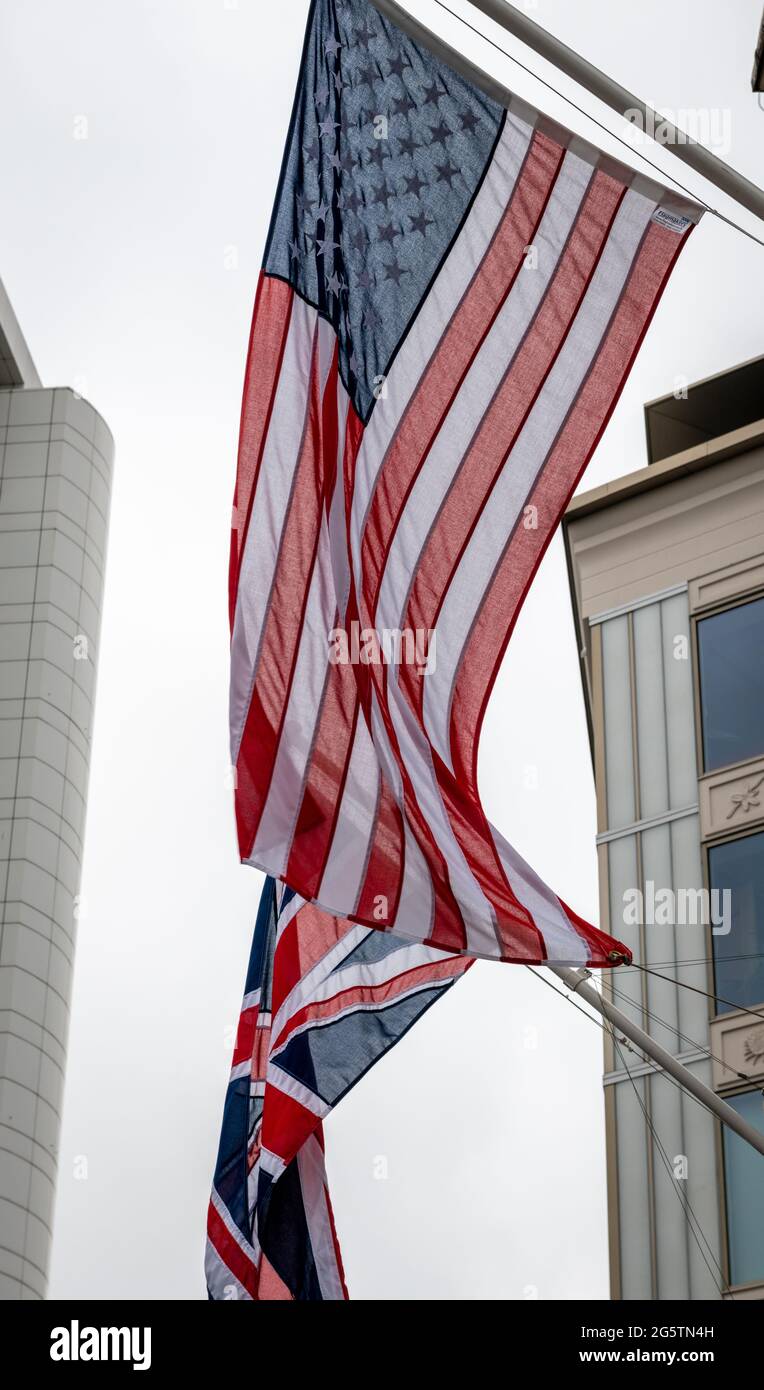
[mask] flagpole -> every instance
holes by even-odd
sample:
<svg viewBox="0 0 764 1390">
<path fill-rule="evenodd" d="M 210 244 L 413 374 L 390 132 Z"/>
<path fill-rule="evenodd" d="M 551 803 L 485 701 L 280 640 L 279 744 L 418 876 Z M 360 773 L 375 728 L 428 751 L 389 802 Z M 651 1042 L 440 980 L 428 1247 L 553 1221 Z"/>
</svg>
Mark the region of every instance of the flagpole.
<svg viewBox="0 0 764 1390">
<path fill-rule="evenodd" d="M 478 9 L 582 86 L 589 92 L 622 116 L 639 111 L 643 121 L 642 129 L 655 138 L 652 133 L 658 128 L 666 135 L 658 142 L 725 193 L 759 218 L 764 219 L 764 191 L 728 165 L 704 145 L 694 140 L 650 106 L 555 37 L 506 0 L 468 0 L 472 7 Z"/>
<path fill-rule="evenodd" d="M 633 112 L 640 112 L 643 130 L 654 140 L 656 128 L 662 132 L 662 138 L 656 141 L 757 217 L 764 220 L 764 191 L 731 167 L 703 145 L 692 139 L 650 106 L 593 65 L 505 0 L 467 0 L 471 4 L 623 117 L 633 120 Z M 501 84 L 448 44 L 395 0 L 369 0 L 373 6 L 417 41 L 421 42 L 448 64 L 483 87 L 489 94 L 505 104 L 511 95 Z"/>
<path fill-rule="evenodd" d="M 578 997 L 583 999 L 633 1042 L 660 1068 L 669 1074 L 685 1089 L 692 1094 L 724 1123 L 764 1156 L 764 1134 L 753 1127 L 718 1095 L 703 1083 L 659 1043 L 588 983 L 590 972 L 565 967 L 549 966 L 550 970 Z"/>
</svg>

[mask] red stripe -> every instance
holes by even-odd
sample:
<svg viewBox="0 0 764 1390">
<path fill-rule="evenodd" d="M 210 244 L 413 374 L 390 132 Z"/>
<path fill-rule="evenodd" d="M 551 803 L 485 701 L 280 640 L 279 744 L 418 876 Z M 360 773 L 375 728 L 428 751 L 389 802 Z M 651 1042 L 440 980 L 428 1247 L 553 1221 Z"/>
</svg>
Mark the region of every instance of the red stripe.
<svg viewBox="0 0 764 1390">
<path fill-rule="evenodd" d="M 512 960 L 538 964 L 546 959 L 546 950 L 542 933 L 536 925 L 529 910 L 518 900 L 512 889 L 498 854 L 491 829 L 479 798 L 471 795 L 469 789 L 462 787 L 433 748 L 432 757 L 440 794 L 450 824 L 475 880 L 494 910 L 499 943 L 512 940 Z M 433 936 L 433 944 L 440 946 L 440 941 Z"/>
<path fill-rule="evenodd" d="M 240 1015 L 232 1060 L 232 1068 L 252 1058 L 255 1035 L 259 1013 L 259 1005 L 246 1010 Z"/>
<path fill-rule="evenodd" d="M 404 856 L 403 821 L 392 794 L 379 773 L 379 793 L 372 830 L 369 834 L 367 869 L 356 907 L 361 920 L 367 919 L 368 926 L 383 927 L 389 916 L 395 916 L 399 900 Z M 321 881 L 332 845 L 354 742 L 348 738 L 342 763 L 337 755 L 333 764 L 336 776 L 335 807 L 331 827 L 326 827 L 321 867 L 315 861 L 309 878 L 300 878 L 298 861 L 290 859 L 290 882 L 303 897 L 311 898 L 308 884 Z M 356 462 L 364 435 L 364 426 L 350 402 L 344 434 L 343 467 L 345 542 L 350 556 L 350 506 L 356 474 Z M 362 707 L 368 727 L 369 689 L 367 671 L 357 666 L 347 667 L 356 693 L 355 726 Z M 358 618 L 354 577 L 350 574 L 350 586 L 344 623 L 347 632 Z M 379 918 L 380 901 L 388 903 L 390 912 Z M 365 892 L 368 883 L 371 891 Z"/>
<path fill-rule="evenodd" d="M 296 1301 L 287 1286 L 274 1269 L 265 1255 L 261 1254 L 258 1284 L 258 1301 Z"/>
<path fill-rule="evenodd" d="M 369 835 L 367 864 L 352 920 L 383 929 L 396 916 L 402 884 L 405 856 L 405 846 L 402 815 L 380 769 L 378 775 L 376 804 L 372 829 Z M 363 426 L 351 405 L 348 415 L 343 463 L 347 555 L 351 557 L 350 520 L 357 460 L 363 437 Z M 367 668 L 352 666 L 352 672 L 358 694 L 359 713 L 370 730 L 370 684 Z M 351 632 L 353 622 L 360 622 L 354 576 L 351 569 L 345 624 L 346 631 Z M 332 848 L 329 840 L 324 866 Z M 347 758 L 352 757 L 352 744 L 347 749 Z M 343 777 L 343 790 L 347 775 L 347 765 Z"/>
<path fill-rule="evenodd" d="M 208 1208 L 207 1232 L 211 1243 L 222 1261 L 255 1301 L 258 1296 L 258 1275 L 257 1268 L 250 1257 L 245 1253 L 229 1231 L 214 1205 L 211 1201 Z"/>
<path fill-rule="evenodd" d="M 311 904 L 302 905 L 279 935 L 275 947 L 272 999 L 272 1009 L 275 1016 L 291 992 L 309 972 L 353 928 L 347 920 L 325 912 Z"/>
<path fill-rule="evenodd" d="M 320 534 L 324 456 L 318 353 L 318 332 L 314 337 L 306 428 L 287 515 L 269 603 L 258 666 L 237 763 L 236 813 L 241 857 L 249 859 L 269 789 L 289 701 Z M 326 391 L 336 391 L 337 367 L 336 343 Z"/>
<path fill-rule="evenodd" d="M 363 882 L 357 902 L 354 918 L 367 925 L 382 928 L 390 925 L 397 912 L 404 866 L 405 845 L 401 812 L 384 776 L 380 771 L 378 800 L 373 831 L 370 837 L 370 851 Z"/>
<path fill-rule="evenodd" d="M 562 899 L 557 898 L 566 915 L 587 943 L 589 950 L 589 964 L 601 967 L 613 966 L 609 954 L 615 949 L 619 949 L 625 957 L 627 962 L 631 963 L 633 957 L 630 949 L 624 944 L 595 927 L 570 908 Z"/>
<path fill-rule="evenodd" d="M 237 472 L 233 508 L 229 574 L 229 614 L 231 630 L 233 629 L 238 581 L 251 510 L 285 350 L 294 295 L 290 287 L 283 282 L 266 276 L 260 272 L 250 333 L 241 410 Z"/>
<path fill-rule="evenodd" d="M 352 713 L 352 690 L 347 692 L 347 681 L 343 692 L 346 697 L 343 705 L 337 698 L 339 682 L 331 680 L 334 668 L 328 667 L 324 687 L 324 694 L 313 739 L 313 755 L 306 770 L 303 797 L 293 837 L 301 837 L 303 850 L 307 849 L 309 862 L 307 882 L 314 884 L 303 896 L 313 897 L 320 881 L 320 866 L 325 849 L 320 833 L 314 833 L 320 825 L 324 828 L 324 840 L 330 834 L 337 788 L 331 786 L 331 754 L 327 753 L 326 738 L 334 740 L 335 760 L 340 763 L 347 755 L 347 743 Z M 335 484 L 339 441 L 337 348 L 321 403 L 321 435 L 322 483 L 324 507 L 328 506 Z M 286 877 L 288 883 L 294 882 L 290 874 L 298 869 L 291 852 Z M 327 631 L 325 652 L 329 650 L 329 635 Z"/>
<path fill-rule="evenodd" d="M 473 962 L 467 957 L 445 956 L 443 960 L 412 968 L 376 985 L 354 985 L 340 991 L 329 999 L 307 1003 L 291 1015 L 272 1045 L 271 1055 L 278 1064 L 277 1053 L 293 1033 L 306 1024 L 319 1022 L 330 1018 L 344 1010 L 365 1005 L 375 1005 L 380 1008 L 419 984 L 423 987 L 448 982 L 463 973 Z"/>
<path fill-rule="evenodd" d="M 376 692 L 376 703 L 392 758 L 399 772 L 406 823 L 423 855 L 430 874 L 435 902 L 435 917 L 439 934 L 437 940 L 446 949 L 460 951 L 466 947 L 466 932 L 460 908 L 451 889 L 448 866 L 430 826 L 419 805 L 407 766 L 401 754 L 386 699 L 385 673 L 380 667 L 356 665 L 353 669 L 359 688 L 362 711 L 372 738 L 372 693 Z M 371 850 L 353 920 L 378 928 L 391 926 L 397 913 L 405 869 L 405 839 L 402 813 L 378 755 L 380 766 L 380 786 L 374 831 L 370 838 Z M 372 626 L 365 608 L 358 612 L 353 577 L 346 621 L 348 628 L 355 620 L 363 628 Z M 388 892 L 387 883 L 394 886 L 394 892 Z"/>
<path fill-rule="evenodd" d="M 289 883 L 299 885 L 302 897 L 316 897 L 326 867 L 348 776 L 360 707 L 355 672 L 350 666 L 330 668 L 325 699 L 306 774 L 305 788 L 297 818 L 285 877 Z M 347 526 L 356 460 L 363 436 L 363 424 L 349 402 L 342 459 L 343 481 L 346 503 L 346 541 L 349 549 Z M 335 485 L 332 478 L 331 490 L 327 489 L 327 508 Z"/>
<path fill-rule="evenodd" d="M 262 1122 L 261 1147 L 277 1155 L 287 1165 L 318 1126 L 321 1118 L 270 1082 L 267 1087 Z"/>
<path fill-rule="evenodd" d="M 376 689 L 377 699 L 376 703 L 386 735 L 389 749 L 399 774 L 407 827 L 411 832 L 424 858 L 429 871 L 434 898 L 434 915 L 433 934 L 424 939 L 447 950 L 460 951 L 467 948 L 467 934 L 460 907 L 452 889 L 448 864 L 430 824 L 420 805 L 408 767 L 400 749 L 386 699 L 384 668 L 368 667 L 367 671 Z M 377 901 L 379 892 L 373 876 L 374 864 L 370 863 L 357 911 L 360 920 L 367 920 L 363 914 L 363 904 Z M 377 913 L 369 925 L 393 925 L 395 912 L 380 919 Z M 382 785 L 385 793 L 391 800 L 399 819 L 400 812 L 382 771 Z M 401 860 L 401 885 L 403 877 L 403 864 Z"/>
<path fill-rule="evenodd" d="M 361 559 L 365 600 L 372 615 L 375 611 L 379 585 L 389 547 L 411 490 L 447 414 L 457 396 L 473 360 L 508 295 L 523 262 L 524 253 L 544 213 L 564 153 L 558 144 L 536 131 L 512 195 L 493 240 L 471 284 L 424 373 L 404 415 L 379 472 L 364 530 Z"/>
<path fill-rule="evenodd" d="M 362 711 L 372 738 L 372 691 L 377 693 L 377 706 L 391 755 L 399 774 L 407 826 L 423 855 L 430 875 L 435 907 L 434 921 L 437 928 L 437 943 L 446 949 L 460 951 L 466 948 L 466 931 L 459 905 L 451 889 L 448 865 L 429 824 L 419 805 L 409 772 L 401 753 L 387 704 L 385 672 L 378 667 L 357 665 L 353 668 L 359 689 Z M 405 835 L 401 811 L 380 760 L 380 788 L 370 853 L 360 894 L 352 918 L 366 925 L 381 928 L 392 926 L 396 915 L 405 871 Z M 364 604 L 359 612 L 353 576 L 346 620 L 347 628 L 355 621 L 364 629 L 373 626 Z M 394 893 L 387 890 L 387 883 L 394 886 Z"/>
<path fill-rule="evenodd" d="M 302 895 L 310 899 L 318 894 L 344 791 L 359 710 L 358 692 L 353 668 L 348 664 L 328 667 L 326 685 L 285 874 L 287 883 L 300 883 Z"/>
<path fill-rule="evenodd" d="M 357 460 L 364 434 L 364 426 L 350 401 L 348 412 L 342 464 L 344 485 L 345 504 L 346 540 L 348 558 L 351 554 L 350 521 Z"/>
</svg>

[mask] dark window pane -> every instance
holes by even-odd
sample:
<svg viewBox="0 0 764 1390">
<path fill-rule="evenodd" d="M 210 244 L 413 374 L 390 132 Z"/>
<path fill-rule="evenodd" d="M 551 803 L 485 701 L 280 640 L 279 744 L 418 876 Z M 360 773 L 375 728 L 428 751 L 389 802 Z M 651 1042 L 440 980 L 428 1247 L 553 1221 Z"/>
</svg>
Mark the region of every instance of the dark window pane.
<svg viewBox="0 0 764 1390">
<path fill-rule="evenodd" d="M 758 1007 L 764 1004 L 764 877 L 764 832 L 713 847 L 709 852 L 709 877 L 711 890 L 729 890 L 731 929 L 726 935 L 718 932 L 713 934 L 716 988 L 717 993 L 740 1007 Z M 719 898 L 712 905 L 716 919 L 723 917 L 723 900 Z M 729 1012 L 731 1005 L 718 1002 L 717 1007 L 719 1013 Z"/>
<path fill-rule="evenodd" d="M 748 759 L 764 752 L 764 598 L 722 612 L 698 622 L 698 637 L 704 762 L 706 771 Z"/>
<path fill-rule="evenodd" d="M 734 1132 L 723 1126 L 729 1251 L 730 1259 L 730 1284 L 735 1285 L 764 1281 L 764 1158 Z M 756 1129 L 764 1132 L 764 1098 L 759 1090 L 729 1098 L 728 1103 Z"/>
</svg>

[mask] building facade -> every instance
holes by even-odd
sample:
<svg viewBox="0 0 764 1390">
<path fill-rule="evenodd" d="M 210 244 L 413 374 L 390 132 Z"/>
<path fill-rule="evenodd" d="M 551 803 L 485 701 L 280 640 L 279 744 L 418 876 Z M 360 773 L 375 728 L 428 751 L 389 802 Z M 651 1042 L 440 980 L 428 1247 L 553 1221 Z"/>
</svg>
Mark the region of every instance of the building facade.
<svg viewBox="0 0 764 1390">
<path fill-rule="evenodd" d="M 83 841 L 114 442 L 99 413 L 70 389 L 43 389 L 5 293 L 0 284 L 0 1299 L 32 1299 L 45 1297 L 53 1211 Z"/>
<path fill-rule="evenodd" d="M 564 529 L 596 783 L 601 924 L 631 947 L 639 968 L 618 969 L 604 985 L 616 1003 L 764 1132 L 764 472 L 764 362 L 762 358 L 646 406 L 648 466 L 572 500 Z M 657 1070 L 606 1034 L 604 1074 L 612 1298 L 621 1299 L 764 1298 L 764 1159 Z"/>
</svg>

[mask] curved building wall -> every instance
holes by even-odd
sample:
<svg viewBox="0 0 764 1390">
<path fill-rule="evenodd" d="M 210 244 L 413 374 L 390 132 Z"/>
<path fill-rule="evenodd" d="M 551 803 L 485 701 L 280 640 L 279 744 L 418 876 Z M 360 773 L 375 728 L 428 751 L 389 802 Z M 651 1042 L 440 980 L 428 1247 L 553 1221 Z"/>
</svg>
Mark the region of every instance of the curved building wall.
<svg viewBox="0 0 764 1390">
<path fill-rule="evenodd" d="M 86 805 L 114 440 L 95 409 L 69 389 L 0 389 L 0 1298 L 42 1298 L 45 1294 L 53 1210 Z"/>
</svg>

